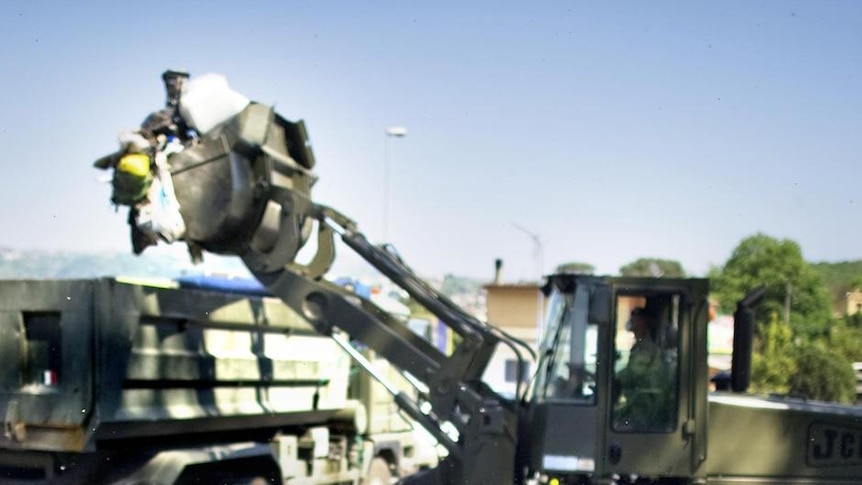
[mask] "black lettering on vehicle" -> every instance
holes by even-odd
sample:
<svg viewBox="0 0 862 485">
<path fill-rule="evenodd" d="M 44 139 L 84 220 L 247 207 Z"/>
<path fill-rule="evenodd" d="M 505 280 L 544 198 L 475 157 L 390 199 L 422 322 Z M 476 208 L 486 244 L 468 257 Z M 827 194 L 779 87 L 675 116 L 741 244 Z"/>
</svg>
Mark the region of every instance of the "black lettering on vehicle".
<svg viewBox="0 0 862 485">
<path fill-rule="evenodd" d="M 814 445 L 813 454 L 814 458 L 818 460 L 827 460 L 831 458 L 834 452 L 834 442 L 837 435 L 837 431 L 833 429 L 827 429 L 823 431 L 823 436 L 825 437 L 826 443 L 825 447 L 819 442 Z"/>
<path fill-rule="evenodd" d="M 847 432 L 842 434 L 841 439 L 840 452 L 840 456 L 846 459 L 853 458 L 854 450 L 855 434 Z"/>
<path fill-rule="evenodd" d="M 812 423 L 809 428 L 807 439 L 808 443 L 807 464 L 813 467 L 835 467 L 858 466 L 862 465 L 862 428 L 829 425 L 820 423 Z"/>
</svg>

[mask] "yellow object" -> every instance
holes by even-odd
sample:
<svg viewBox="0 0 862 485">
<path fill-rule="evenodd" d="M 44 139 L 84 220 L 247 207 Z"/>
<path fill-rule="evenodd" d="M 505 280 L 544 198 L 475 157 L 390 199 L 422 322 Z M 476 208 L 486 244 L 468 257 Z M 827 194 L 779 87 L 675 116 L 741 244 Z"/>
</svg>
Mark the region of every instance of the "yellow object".
<svg viewBox="0 0 862 485">
<path fill-rule="evenodd" d="M 150 169 L 150 159 L 148 155 L 140 153 L 132 153 L 123 156 L 118 163 L 116 169 L 136 176 L 143 177 L 149 173 Z"/>
</svg>

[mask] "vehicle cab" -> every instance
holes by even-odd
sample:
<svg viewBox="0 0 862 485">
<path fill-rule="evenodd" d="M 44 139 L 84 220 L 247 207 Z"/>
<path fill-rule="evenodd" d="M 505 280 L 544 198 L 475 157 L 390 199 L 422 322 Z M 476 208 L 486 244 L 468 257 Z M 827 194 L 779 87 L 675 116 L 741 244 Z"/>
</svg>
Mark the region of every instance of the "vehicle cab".
<svg viewBox="0 0 862 485">
<path fill-rule="evenodd" d="M 539 351 L 539 365 L 527 408 L 531 425 L 521 437 L 530 441 L 529 463 L 524 465 L 540 477 L 560 483 L 577 483 L 585 477 L 625 477 L 634 475 L 654 477 L 689 476 L 705 458 L 706 397 L 707 393 L 706 335 L 708 316 L 708 281 L 701 279 L 609 278 L 582 275 L 562 274 L 550 276 L 544 290 L 548 298 L 547 318 Z"/>
</svg>

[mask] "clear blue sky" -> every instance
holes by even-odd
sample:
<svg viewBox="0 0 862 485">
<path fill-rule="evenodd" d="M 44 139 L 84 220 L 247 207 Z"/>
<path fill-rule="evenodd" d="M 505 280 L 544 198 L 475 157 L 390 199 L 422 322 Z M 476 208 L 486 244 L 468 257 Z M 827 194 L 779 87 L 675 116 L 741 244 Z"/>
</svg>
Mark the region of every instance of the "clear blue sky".
<svg viewBox="0 0 862 485">
<path fill-rule="evenodd" d="M 641 2 L 383 2 L 51 2 L 7 1 L 0 3 L 0 101 L 0 135 L 5 171 L 0 199 L 0 247 L 101 251 L 129 249 L 124 208 L 116 214 L 109 202 L 109 186 L 97 183 L 92 160 L 116 149 L 118 131 L 134 128 L 165 101 L 160 76 L 167 67 L 225 74 L 232 87 L 255 100 L 274 104 L 287 119 L 305 119 L 315 148 L 320 179 L 314 196 L 355 218 L 374 241 L 382 236 L 384 130 L 396 124 L 408 127 L 408 136 L 392 141 L 392 199 L 389 238 L 418 272 L 432 276 L 450 273 L 490 278 L 495 257 L 504 258 L 508 279 L 529 278 L 538 272 L 533 241 L 515 223 L 541 237 L 545 272 L 564 261 L 586 261 L 606 274 L 641 256 L 677 259 L 693 274 L 704 274 L 711 264 L 722 264 L 740 239 L 758 231 L 798 241 L 809 261 L 862 259 L 862 1 L 840 1 Z"/>
</svg>

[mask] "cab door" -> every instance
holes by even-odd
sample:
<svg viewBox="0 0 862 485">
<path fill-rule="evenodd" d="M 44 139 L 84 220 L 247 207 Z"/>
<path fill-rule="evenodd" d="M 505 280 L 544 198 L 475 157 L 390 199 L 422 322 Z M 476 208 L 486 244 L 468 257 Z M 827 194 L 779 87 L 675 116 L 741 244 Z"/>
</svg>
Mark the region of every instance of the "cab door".
<svg viewBox="0 0 862 485">
<path fill-rule="evenodd" d="M 607 389 L 602 404 L 603 412 L 602 474 L 609 475 L 661 477 L 670 476 L 691 476 L 705 456 L 706 335 L 706 283 L 701 280 L 633 280 L 621 279 L 614 284 L 614 300 L 612 322 L 604 351 L 612 357 L 605 376 Z M 651 321 L 644 325 L 642 316 Z"/>
</svg>

